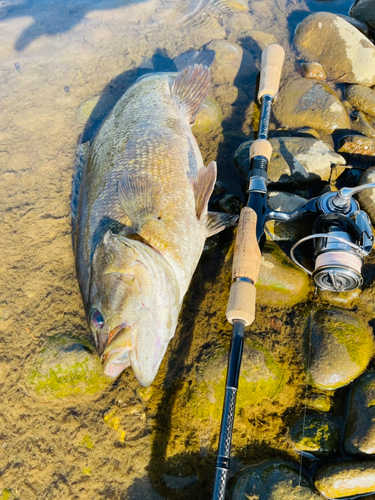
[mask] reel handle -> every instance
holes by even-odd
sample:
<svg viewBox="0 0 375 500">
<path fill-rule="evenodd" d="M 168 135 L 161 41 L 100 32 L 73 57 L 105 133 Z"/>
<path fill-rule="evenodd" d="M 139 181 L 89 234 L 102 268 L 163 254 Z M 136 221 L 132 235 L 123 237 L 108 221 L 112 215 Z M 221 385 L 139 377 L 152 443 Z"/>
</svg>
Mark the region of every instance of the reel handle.
<svg viewBox="0 0 375 500">
<path fill-rule="evenodd" d="M 330 202 L 334 208 L 341 210 L 349 210 L 350 206 L 351 199 L 353 195 L 366 189 L 375 188 L 375 183 L 364 184 L 353 188 L 341 188 L 337 193 L 331 200 Z"/>
<path fill-rule="evenodd" d="M 250 207 L 244 207 L 241 211 L 235 244 L 233 261 L 232 276 L 234 280 L 231 286 L 229 298 L 226 312 L 226 316 L 229 322 L 233 324 L 234 320 L 240 320 L 244 322 L 246 326 L 250 325 L 255 319 L 255 307 L 256 293 L 255 284 L 258 278 L 261 262 L 261 255 L 256 236 L 257 216 L 256 212 Z"/>
<path fill-rule="evenodd" d="M 284 49 L 279 44 L 271 44 L 264 49 L 262 53 L 261 64 L 260 84 L 258 94 L 258 101 L 261 102 L 261 100 L 264 95 L 271 95 L 275 101 L 276 100 L 280 81 L 281 73 L 285 55 Z"/>
</svg>

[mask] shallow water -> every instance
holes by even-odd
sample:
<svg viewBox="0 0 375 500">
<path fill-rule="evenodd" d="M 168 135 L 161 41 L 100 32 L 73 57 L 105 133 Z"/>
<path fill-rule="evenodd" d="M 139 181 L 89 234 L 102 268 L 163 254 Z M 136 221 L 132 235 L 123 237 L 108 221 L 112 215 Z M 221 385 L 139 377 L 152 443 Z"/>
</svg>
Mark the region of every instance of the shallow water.
<svg viewBox="0 0 375 500">
<path fill-rule="evenodd" d="M 185 393 L 196 369 L 205 359 L 207 350 L 228 346 L 231 330 L 224 317 L 226 294 L 230 285 L 230 266 L 221 250 L 203 257 L 182 310 L 179 327 L 153 387 L 141 390 L 130 369 L 112 384 L 94 394 L 51 399 L 37 394 L 26 384 L 27 374 L 49 337 L 57 333 L 71 332 L 90 341 L 77 282 L 71 243 L 70 192 L 77 137 L 84 131 L 89 139 L 123 92 L 145 69 L 173 69 L 173 59 L 188 50 L 199 50 L 213 39 L 224 39 L 248 49 L 258 61 L 263 46 L 276 41 L 287 49 L 283 79 L 295 71 L 293 50 L 289 43 L 296 25 L 311 11 L 323 10 L 347 14 L 351 0 L 313 1 L 285 0 L 216 0 L 48 1 L 0 1 L 0 207 L 2 226 L 0 273 L 0 374 L 1 394 L 0 417 L 0 491 L 3 499 L 139 499 L 209 499 L 213 478 L 219 419 L 213 420 L 210 426 L 186 413 L 180 395 Z M 268 338 L 262 340 L 291 371 L 280 399 L 256 409 L 254 415 L 240 417 L 235 425 L 233 471 L 248 463 L 273 456 L 299 460 L 286 441 L 284 420 L 303 399 L 304 377 L 297 368 L 302 359 L 297 318 L 293 329 L 287 325 L 280 332 L 267 326 Z M 255 99 L 256 67 L 248 80 L 238 79 L 233 86 L 218 86 L 214 93 L 223 113 L 223 129 L 197 137 L 206 163 L 217 158 L 219 178 L 231 193 L 241 196 L 243 180 L 233 165 L 233 152 L 251 133 L 251 104 Z M 261 337 L 271 313 L 261 310 L 253 330 L 254 338 Z M 286 311 L 275 309 L 277 317 L 286 320 Z M 222 249 L 229 245 L 229 234 L 222 240 Z"/>
</svg>

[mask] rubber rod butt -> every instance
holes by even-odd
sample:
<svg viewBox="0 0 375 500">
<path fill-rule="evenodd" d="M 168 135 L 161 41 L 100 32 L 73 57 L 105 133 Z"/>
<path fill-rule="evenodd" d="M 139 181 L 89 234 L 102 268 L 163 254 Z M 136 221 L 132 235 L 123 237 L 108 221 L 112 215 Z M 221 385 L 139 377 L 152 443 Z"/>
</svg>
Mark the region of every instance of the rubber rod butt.
<svg viewBox="0 0 375 500">
<path fill-rule="evenodd" d="M 256 288 L 252 283 L 245 281 L 234 281 L 231 286 L 229 298 L 226 313 L 227 320 L 232 324 L 234 320 L 241 320 L 248 326 L 253 323 L 255 316 Z"/>
<path fill-rule="evenodd" d="M 258 96 L 258 101 L 260 102 L 263 95 L 269 95 L 273 96 L 275 101 L 278 92 L 282 68 L 285 55 L 284 49 L 279 44 L 271 44 L 264 49 L 262 53 L 261 66 L 260 82 Z"/>
<path fill-rule="evenodd" d="M 256 234 L 257 218 L 256 212 L 251 207 L 245 207 L 241 210 L 235 243 L 232 270 L 232 276 L 233 280 L 240 277 L 249 279 L 255 284 L 257 281 L 260 269 L 261 261 L 261 254 L 257 240 Z"/>
<path fill-rule="evenodd" d="M 250 148 L 250 160 L 255 156 L 261 156 L 265 157 L 268 161 L 269 163 L 272 153 L 272 147 L 269 141 L 264 139 L 256 139 L 252 144 Z"/>
</svg>

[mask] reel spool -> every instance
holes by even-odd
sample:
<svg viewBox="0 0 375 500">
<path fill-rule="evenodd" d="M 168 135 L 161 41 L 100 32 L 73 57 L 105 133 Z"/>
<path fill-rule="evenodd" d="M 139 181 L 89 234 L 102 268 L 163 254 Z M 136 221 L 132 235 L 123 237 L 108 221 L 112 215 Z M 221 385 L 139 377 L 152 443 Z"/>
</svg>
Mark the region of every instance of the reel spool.
<svg viewBox="0 0 375 500">
<path fill-rule="evenodd" d="M 302 239 L 293 246 L 291 250 L 291 256 L 294 262 L 305 270 L 313 279 L 318 288 L 331 291 L 340 292 L 347 292 L 360 287 L 363 283 L 361 272 L 363 264 L 363 251 L 360 245 L 361 237 L 361 232 L 355 223 L 349 218 L 337 213 L 335 214 L 323 214 L 319 216 L 314 225 L 312 235 Z M 299 245 L 309 240 L 313 240 L 314 248 L 313 254 L 306 258 L 310 263 L 311 270 L 309 270 L 298 261 L 295 255 L 295 251 Z"/>
</svg>

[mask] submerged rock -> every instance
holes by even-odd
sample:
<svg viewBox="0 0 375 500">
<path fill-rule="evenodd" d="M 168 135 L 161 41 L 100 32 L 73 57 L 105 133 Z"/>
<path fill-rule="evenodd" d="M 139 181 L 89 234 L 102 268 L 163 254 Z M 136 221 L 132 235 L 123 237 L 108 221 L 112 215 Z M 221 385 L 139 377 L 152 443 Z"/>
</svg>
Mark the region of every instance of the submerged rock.
<svg viewBox="0 0 375 500">
<path fill-rule="evenodd" d="M 352 6 L 349 13 L 354 18 L 365 23 L 373 30 L 375 30 L 375 5 L 373 0 L 356 0 Z"/>
<path fill-rule="evenodd" d="M 244 408 L 261 403 L 265 400 L 271 400 L 277 397 L 285 385 L 285 373 L 283 368 L 266 348 L 258 342 L 252 341 L 246 341 L 244 346 L 236 405 L 236 414 L 242 412 Z M 220 422 L 222 410 L 222 403 L 224 399 L 228 354 L 224 353 L 207 361 L 202 372 L 198 376 L 190 391 L 186 406 L 194 411 L 194 416 L 202 420 L 213 419 Z"/>
<path fill-rule="evenodd" d="M 285 499 L 292 500 L 317 500 L 321 497 L 314 489 L 305 475 L 301 474 L 299 466 L 283 460 L 268 460 L 263 463 L 248 467 L 241 471 L 235 479 L 231 489 L 230 500 L 281 500 Z"/>
<path fill-rule="evenodd" d="M 271 243 L 266 243 L 263 250 L 259 277 L 256 285 L 257 293 L 257 304 L 271 304 L 274 306 L 292 306 L 304 299 L 308 293 L 311 285 L 309 277 L 299 268 L 283 253 L 279 247 Z"/>
<path fill-rule="evenodd" d="M 110 383 L 110 380 L 104 376 L 101 364 L 97 355 L 93 351 L 91 346 L 77 337 L 68 334 L 54 336 L 49 339 L 46 346 L 41 352 L 34 363 L 31 370 L 28 375 L 27 382 L 37 393 L 57 398 L 73 395 L 87 393 L 95 393 L 101 390 Z"/>
<path fill-rule="evenodd" d="M 362 209 L 368 214 L 370 218 L 373 225 L 375 225 L 375 189 L 368 189 L 363 191 L 358 194 L 358 200 Z M 375 167 L 371 167 L 364 172 L 360 178 L 358 185 L 361 185 L 371 183 L 375 183 Z"/>
<path fill-rule="evenodd" d="M 330 80 L 346 83 L 357 83 L 371 86 L 375 84 L 375 46 L 358 30 L 340 16 L 326 12 L 319 12 L 310 15 L 301 22 L 296 31 L 295 42 L 300 52 L 311 61 L 316 61 L 323 66 Z"/>
<path fill-rule="evenodd" d="M 375 90 L 371 88 L 366 87 L 362 85 L 349 85 L 346 90 L 346 95 L 351 104 L 357 109 L 362 111 L 374 117 L 375 117 Z"/>
<path fill-rule="evenodd" d="M 349 401 L 348 416 L 345 428 L 345 439 L 344 443 L 345 451 L 352 455 L 361 454 L 375 454 L 375 373 L 367 373 L 356 382 L 351 389 Z"/>
<path fill-rule="evenodd" d="M 233 85 L 236 78 L 247 77 L 255 74 L 257 71 L 254 58 L 248 51 L 244 50 L 241 46 L 230 43 L 225 40 L 214 40 L 207 45 L 207 49 L 215 51 L 215 58 L 210 68 L 213 84 L 228 84 Z"/>
<path fill-rule="evenodd" d="M 320 415 L 307 415 L 306 417 L 302 417 L 293 424 L 290 429 L 290 436 L 293 443 L 297 450 L 308 456 L 319 458 L 326 458 L 334 455 L 339 452 L 340 444 L 340 434 L 339 430 L 327 417 Z"/>
<path fill-rule="evenodd" d="M 343 460 L 338 462 L 334 462 L 322 465 L 317 470 L 314 479 L 314 484 L 321 494 L 331 499 L 335 499 L 375 492 L 375 462 L 358 460 L 354 461 L 350 460 Z"/>
<path fill-rule="evenodd" d="M 218 104 L 215 100 L 211 99 L 206 99 L 200 109 L 198 113 L 194 124 L 192 130 L 194 134 L 206 133 L 212 130 L 215 130 L 221 126 L 222 118 L 221 110 Z"/>
<path fill-rule="evenodd" d="M 324 412 L 329 412 L 332 406 L 332 401 L 329 395 L 327 394 L 310 394 L 312 395 L 305 400 L 306 407 L 319 411 Z"/>
<path fill-rule="evenodd" d="M 266 231 L 272 240 L 277 241 L 296 241 L 307 235 L 308 230 L 305 223 L 302 221 L 288 222 L 279 222 L 271 220 L 266 225 Z M 305 198 L 292 193 L 277 191 L 272 191 L 268 193 L 268 205 L 272 210 L 286 212 L 290 212 L 294 210 L 299 206 L 307 201 Z"/>
<path fill-rule="evenodd" d="M 350 135 L 343 137 L 340 141 L 340 146 L 338 150 L 339 153 L 343 153 L 355 155 L 372 157 L 375 156 L 375 139 L 368 137 L 360 135 Z"/>
<path fill-rule="evenodd" d="M 332 165 L 345 165 L 345 161 L 343 157 L 335 152 L 330 145 L 320 140 L 310 137 L 277 137 L 269 139 L 273 150 L 268 170 L 268 174 L 270 181 L 274 183 L 299 185 L 304 186 L 308 183 L 314 183 L 318 181 L 328 181 L 330 178 Z M 249 171 L 249 150 L 253 141 L 247 141 L 240 145 L 235 154 L 235 163 L 238 168 L 246 179 Z"/>
<path fill-rule="evenodd" d="M 218 211 L 223 212 L 234 215 L 235 214 L 239 214 L 241 209 L 241 201 L 239 197 L 231 194 L 227 194 L 218 200 L 213 204 L 213 208 L 217 209 Z"/>
<path fill-rule="evenodd" d="M 306 347 L 307 355 L 307 371 L 312 385 L 320 389 L 333 390 L 348 384 L 364 372 L 373 354 L 373 338 L 368 326 L 363 323 L 352 313 L 346 310 L 337 308 L 321 308 L 312 315 L 311 322 L 307 337 L 308 343 Z"/>
<path fill-rule="evenodd" d="M 274 107 L 275 118 L 284 126 L 294 129 L 300 127 L 313 127 L 326 133 L 331 133 L 337 129 L 345 129 L 349 127 L 349 117 L 346 109 L 335 92 L 328 86 L 315 80 L 300 78 L 285 85 L 281 90 L 277 101 Z"/>
<path fill-rule="evenodd" d="M 319 63 L 315 62 L 310 62 L 312 63 L 302 63 L 302 67 L 304 72 L 304 77 L 307 78 L 319 80 L 323 80 L 322 81 L 326 80 L 327 75 L 324 69 Z"/>
<path fill-rule="evenodd" d="M 374 124 L 371 118 L 362 111 L 354 111 L 351 115 L 351 119 L 352 127 L 355 131 L 359 132 L 365 136 L 375 138 L 375 131 Z"/>
</svg>

